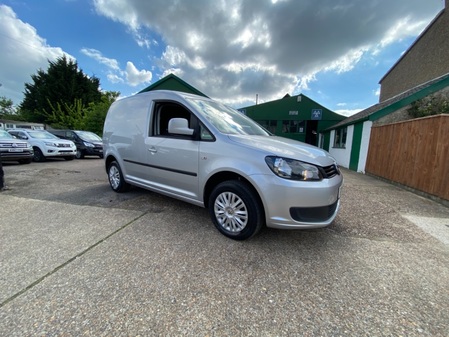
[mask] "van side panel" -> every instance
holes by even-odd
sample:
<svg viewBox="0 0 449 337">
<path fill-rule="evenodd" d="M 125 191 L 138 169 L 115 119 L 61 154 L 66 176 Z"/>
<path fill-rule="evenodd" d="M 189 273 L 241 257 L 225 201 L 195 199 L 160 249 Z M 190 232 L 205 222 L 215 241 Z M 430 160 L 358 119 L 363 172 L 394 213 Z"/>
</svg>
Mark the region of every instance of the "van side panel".
<svg viewBox="0 0 449 337">
<path fill-rule="evenodd" d="M 109 110 L 105 121 L 103 138 L 104 146 L 106 150 L 105 157 L 112 155 L 117 158 L 121 167 L 126 180 L 131 176 L 141 176 L 142 165 L 132 164 L 145 162 L 146 158 L 145 142 L 144 140 L 149 131 L 150 109 L 152 104 L 151 95 L 136 95 L 114 102 L 111 106 Z"/>
</svg>

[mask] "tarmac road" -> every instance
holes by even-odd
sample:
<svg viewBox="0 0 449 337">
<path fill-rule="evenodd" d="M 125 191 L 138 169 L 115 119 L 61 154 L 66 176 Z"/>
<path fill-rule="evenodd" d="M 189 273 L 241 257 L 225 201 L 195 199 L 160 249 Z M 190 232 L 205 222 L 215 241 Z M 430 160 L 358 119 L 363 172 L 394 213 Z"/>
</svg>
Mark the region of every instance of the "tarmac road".
<svg viewBox="0 0 449 337">
<path fill-rule="evenodd" d="M 26 165 L 5 164 L 6 181 L 11 190 L 0 193 L 0 336 L 311 336 L 449 336 L 449 208 L 374 178 L 345 170 L 341 210 L 332 226 L 322 230 L 286 231 L 266 229 L 249 241 L 237 242 L 224 237 L 214 228 L 206 210 L 139 189 L 118 195 L 110 189 L 101 158 L 69 161 L 56 160 Z"/>
</svg>

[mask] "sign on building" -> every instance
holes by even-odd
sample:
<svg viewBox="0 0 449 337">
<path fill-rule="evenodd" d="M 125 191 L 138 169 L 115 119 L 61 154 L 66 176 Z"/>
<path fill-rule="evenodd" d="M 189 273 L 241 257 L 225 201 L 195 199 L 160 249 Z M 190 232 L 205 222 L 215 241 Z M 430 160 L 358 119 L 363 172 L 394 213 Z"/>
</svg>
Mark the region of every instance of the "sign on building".
<svg viewBox="0 0 449 337">
<path fill-rule="evenodd" d="M 322 109 L 312 109 L 311 118 L 311 120 L 321 120 L 322 118 Z"/>
</svg>

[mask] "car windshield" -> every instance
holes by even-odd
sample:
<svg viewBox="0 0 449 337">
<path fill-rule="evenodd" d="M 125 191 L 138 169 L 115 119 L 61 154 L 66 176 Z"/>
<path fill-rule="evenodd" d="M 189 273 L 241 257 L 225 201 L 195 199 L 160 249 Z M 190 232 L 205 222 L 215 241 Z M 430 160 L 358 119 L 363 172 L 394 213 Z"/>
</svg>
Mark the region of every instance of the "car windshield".
<svg viewBox="0 0 449 337">
<path fill-rule="evenodd" d="M 3 130 L 0 130 L 0 139 L 14 139 L 14 137 L 7 132 Z"/>
<path fill-rule="evenodd" d="M 28 133 L 31 138 L 40 139 L 58 139 L 60 138 L 46 131 L 28 131 Z"/>
<path fill-rule="evenodd" d="M 187 98 L 189 102 L 194 105 L 197 110 L 215 127 L 223 134 L 255 135 L 269 136 L 271 134 L 254 121 L 238 111 L 225 105 L 213 101 Z"/>
<path fill-rule="evenodd" d="M 86 131 L 76 131 L 76 132 L 80 137 L 81 138 L 85 140 L 92 141 L 100 141 L 101 143 L 102 139 L 98 135 L 92 132 Z"/>
</svg>

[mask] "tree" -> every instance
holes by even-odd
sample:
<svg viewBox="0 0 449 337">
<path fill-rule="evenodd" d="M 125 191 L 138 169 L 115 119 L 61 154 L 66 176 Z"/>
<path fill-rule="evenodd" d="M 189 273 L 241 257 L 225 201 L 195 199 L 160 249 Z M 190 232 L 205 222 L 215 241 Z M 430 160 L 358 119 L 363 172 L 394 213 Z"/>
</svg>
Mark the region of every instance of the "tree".
<svg viewBox="0 0 449 337">
<path fill-rule="evenodd" d="M 65 55 L 54 61 L 49 61 L 49 66 L 47 72 L 39 69 L 36 74 L 31 75 L 33 83 L 25 83 L 24 99 L 20 105 L 21 115 L 31 122 L 48 123 L 51 115 L 55 108 L 60 109 L 62 113 L 66 112 L 70 114 L 69 110 L 65 111 L 64 109 L 71 106 L 79 100 L 78 104 L 85 107 L 92 103 L 100 102 L 102 94 L 99 89 L 100 83 L 98 78 L 94 77 L 89 77 L 79 70 L 76 62 L 72 60 L 68 60 Z"/>
<path fill-rule="evenodd" d="M 15 110 L 13 106 L 13 101 L 3 96 L 1 97 L 0 98 L 0 115 L 2 118 L 6 118 L 12 115 L 14 115 L 15 111 Z"/>
<path fill-rule="evenodd" d="M 84 106 L 81 99 L 76 99 L 70 104 L 65 103 L 63 104 L 58 103 L 54 105 L 50 101 L 49 103 L 51 110 L 46 116 L 47 121 L 53 128 L 60 129 L 70 129 L 91 131 L 97 134 L 102 135 L 104 121 L 108 110 L 111 104 L 119 97 L 120 92 L 108 92 L 101 93 L 101 98 L 100 102 L 92 102 L 87 105 L 89 106 Z"/>
<path fill-rule="evenodd" d="M 119 96 L 121 94 L 118 92 L 107 91 L 109 92 L 102 93 L 102 97 L 100 102 L 94 103 L 90 103 L 88 107 L 84 125 L 86 130 L 93 132 L 101 136 L 103 133 L 103 128 L 105 119 L 110 106 Z"/>
<path fill-rule="evenodd" d="M 82 130 L 84 129 L 84 122 L 86 110 L 82 103 L 81 99 L 75 99 L 73 104 L 69 104 L 65 103 L 63 104 L 57 103 L 54 106 L 50 101 L 49 104 L 51 108 L 50 113 L 46 113 L 47 118 L 46 119 L 48 124 L 57 129 L 62 128 Z"/>
</svg>

